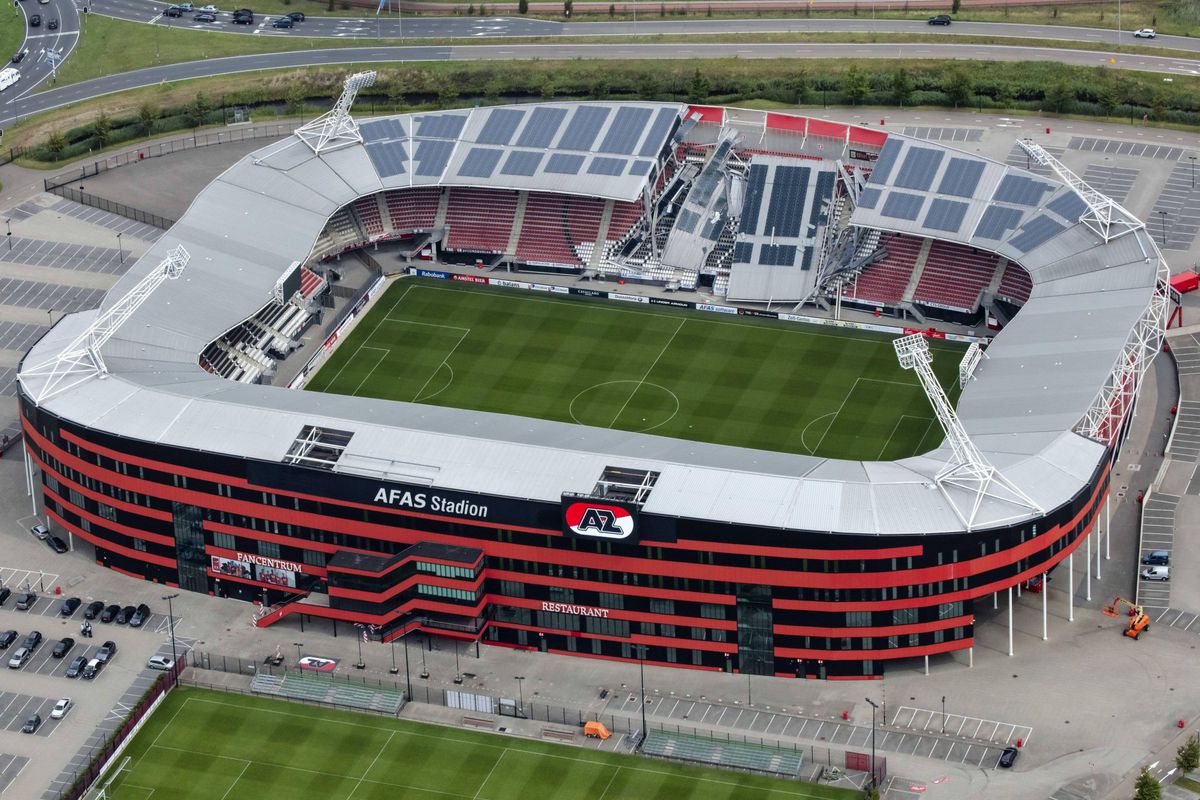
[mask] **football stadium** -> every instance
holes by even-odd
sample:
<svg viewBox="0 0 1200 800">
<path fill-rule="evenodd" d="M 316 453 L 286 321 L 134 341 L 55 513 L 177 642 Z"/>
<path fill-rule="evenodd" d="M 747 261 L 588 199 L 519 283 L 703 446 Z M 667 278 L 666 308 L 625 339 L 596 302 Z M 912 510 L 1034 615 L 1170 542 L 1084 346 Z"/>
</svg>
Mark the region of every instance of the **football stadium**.
<svg viewBox="0 0 1200 800">
<path fill-rule="evenodd" d="M 255 603 L 260 628 L 296 615 L 358 625 L 385 643 L 413 631 L 510 648 L 746 674 L 838 679 L 880 677 L 892 662 L 973 649 L 976 603 L 1046 576 L 1080 549 L 1105 515 L 1110 473 L 1172 302 L 1166 264 L 1143 223 L 1030 141 L 1020 143 L 1036 172 L 887 131 L 778 112 L 646 102 L 548 103 L 429 112 L 356 120 L 349 111 L 366 74 L 352 76 L 333 111 L 241 160 L 200 191 L 188 211 L 115 286 L 99 309 L 64 316 L 26 355 L 18 372 L 28 468 L 52 523 L 93 546 L 97 564 L 151 581 Z M 347 285 L 348 262 L 376 265 L 359 289 Z M 292 355 L 314 330 L 317 346 Z"/>
</svg>

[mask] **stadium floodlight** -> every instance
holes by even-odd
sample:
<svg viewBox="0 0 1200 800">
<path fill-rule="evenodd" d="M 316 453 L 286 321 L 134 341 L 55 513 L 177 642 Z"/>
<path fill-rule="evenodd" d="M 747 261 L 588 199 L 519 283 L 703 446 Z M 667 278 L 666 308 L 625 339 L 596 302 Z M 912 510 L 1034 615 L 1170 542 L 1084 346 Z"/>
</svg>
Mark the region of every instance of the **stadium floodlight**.
<svg viewBox="0 0 1200 800">
<path fill-rule="evenodd" d="M 106 311 L 102 312 L 92 323 L 54 357 L 20 373 L 20 379 L 36 402 L 40 403 L 95 376 L 104 379 L 109 372 L 100 351 L 103 346 L 164 281 L 177 279 L 190 261 L 190 255 L 182 245 L 169 250 L 161 262 Z M 29 378 L 46 378 L 37 387 L 30 386 Z"/>
<path fill-rule="evenodd" d="M 986 355 L 977 340 L 970 344 L 959 366 L 959 376 L 960 386 L 965 387 L 966 383 L 974 377 L 974 374 L 980 362 Z"/>
<path fill-rule="evenodd" d="M 972 531 L 984 496 L 1039 513 L 1043 510 L 1021 490 L 998 471 L 977 448 L 968 435 L 931 368 L 932 357 L 923 334 L 916 333 L 898 338 L 892 342 L 901 367 L 915 372 L 932 406 L 937 419 L 951 448 L 951 458 L 934 478 L 967 531 Z M 953 488 L 967 492 L 967 502 L 963 503 Z"/>
<path fill-rule="evenodd" d="M 1145 228 L 1145 223 L 1112 199 L 1093 188 L 1039 145 L 1027 139 L 1018 139 L 1018 144 L 1032 160 L 1041 165 L 1051 168 L 1058 176 L 1089 208 L 1075 221 L 1079 221 L 1099 236 L 1107 243 L 1126 234 Z"/>
<path fill-rule="evenodd" d="M 303 125 L 295 131 L 296 136 L 307 145 L 317 155 L 357 143 L 362 143 L 363 140 L 356 121 L 349 115 L 358 91 L 373 85 L 376 79 L 376 71 L 354 73 L 345 80 L 341 95 L 330 111 Z"/>
</svg>

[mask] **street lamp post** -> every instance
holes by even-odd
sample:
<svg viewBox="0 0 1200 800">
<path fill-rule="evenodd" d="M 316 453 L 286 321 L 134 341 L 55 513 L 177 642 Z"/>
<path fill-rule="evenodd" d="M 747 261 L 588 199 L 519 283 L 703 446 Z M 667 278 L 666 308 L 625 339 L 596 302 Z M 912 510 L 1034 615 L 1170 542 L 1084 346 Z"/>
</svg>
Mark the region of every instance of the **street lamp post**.
<svg viewBox="0 0 1200 800">
<path fill-rule="evenodd" d="M 454 684 L 462 684 L 463 680 L 463 676 L 461 672 L 459 661 L 459 653 L 460 649 L 459 642 L 456 638 L 454 641 L 455 656 L 456 674 L 454 680 Z"/>
<path fill-rule="evenodd" d="M 391 651 L 391 659 L 392 665 L 389 671 L 392 675 L 398 674 L 398 668 L 396 664 L 395 642 L 394 638 L 390 641 Z"/>
<path fill-rule="evenodd" d="M 1165 249 L 1166 243 L 1166 229 L 1165 222 L 1167 214 L 1166 211 L 1161 210 L 1157 212 L 1160 216 L 1160 219 L 1162 231 L 1162 245 Z"/>
<path fill-rule="evenodd" d="M 423 645 L 421 649 L 422 659 L 422 670 L 419 676 L 423 679 L 428 679 L 429 675 L 426 665 L 426 649 Z"/>
<path fill-rule="evenodd" d="M 646 705 L 645 692 L 644 669 L 644 662 L 647 646 L 643 644 L 637 645 L 639 658 L 640 696 L 641 704 L 642 732 L 641 741 L 638 746 L 641 747 L 641 743 L 645 741 L 647 734 Z"/>
<path fill-rule="evenodd" d="M 6 218 L 5 222 L 6 222 L 7 233 L 6 236 L 8 244 L 8 249 L 11 253 L 12 248 L 12 244 L 11 219 Z M 1193 176 L 1194 174 L 1194 162 L 1195 160 L 1193 156 Z M 1194 178 L 1193 180 L 1193 187 L 1194 185 Z"/>
<path fill-rule="evenodd" d="M 524 719 L 523 704 L 523 681 L 525 680 L 525 676 L 514 676 L 514 679 L 518 682 L 519 696 L 518 716 Z"/>
<path fill-rule="evenodd" d="M 1192 155 L 1188 157 L 1191 163 L 1191 186 L 1194 190 L 1196 184 L 1195 183 L 1195 171 L 1197 156 Z"/>
<path fill-rule="evenodd" d="M 406 684 L 407 688 L 409 701 L 412 701 L 412 695 L 411 672 L 409 664 L 409 656 L 407 639 L 407 635 L 401 638 L 403 642 L 405 661 Z"/>
<path fill-rule="evenodd" d="M 875 787 L 877 783 L 875 739 L 876 735 L 876 713 L 879 707 L 876 703 L 869 698 L 864 698 L 866 702 L 870 704 L 873 710 L 872 715 L 871 753 L 870 770 L 871 768 L 870 786 Z"/>
<path fill-rule="evenodd" d="M 123 247 L 122 238 L 123 232 L 119 232 L 116 234 L 118 241 L 119 251 L 120 263 L 123 264 Z"/>
<path fill-rule="evenodd" d="M 176 642 L 174 631 L 173 606 L 172 601 L 180 595 L 176 593 L 167 596 L 163 596 L 162 599 L 168 602 L 169 616 L 169 630 L 172 648 L 172 659 L 173 663 L 178 661 Z"/>
<path fill-rule="evenodd" d="M 945 706 L 946 697 L 943 695 L 941 699 L 942 709 L 942 723 L 941 727 L 943 736 L 945 733 L 945 723 L 946 719 Z"/>
<path fill-rule="evenodd" d="M 291 643 L 296 647 L 297 651 L 297 664 L 299 667 L 299 663 L 302 657 L 302 651 L 303 643 L 296 642 Z"/>
</svg>

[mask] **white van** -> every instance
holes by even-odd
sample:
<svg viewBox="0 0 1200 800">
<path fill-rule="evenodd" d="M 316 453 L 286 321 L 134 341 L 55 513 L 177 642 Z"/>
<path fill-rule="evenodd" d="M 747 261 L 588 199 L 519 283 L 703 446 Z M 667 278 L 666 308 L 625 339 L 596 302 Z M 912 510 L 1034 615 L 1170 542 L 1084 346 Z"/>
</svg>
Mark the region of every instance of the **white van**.
<svg viewBox="0 0 1200 800">
<path fill-rule="evenodd" d="M 1151 566 L 1142 570 L 1141 577 L 1143 580 L 1162 581 L 1169 581 L 1169 566 Z"/>
<path fill-rule="evenodd" d="M 90 680 L 95 678 L 102 668 L 104 663 L 97 658 L 93 658 L 86 665 L 82 673 L 82 678 Z"/>
</svg>

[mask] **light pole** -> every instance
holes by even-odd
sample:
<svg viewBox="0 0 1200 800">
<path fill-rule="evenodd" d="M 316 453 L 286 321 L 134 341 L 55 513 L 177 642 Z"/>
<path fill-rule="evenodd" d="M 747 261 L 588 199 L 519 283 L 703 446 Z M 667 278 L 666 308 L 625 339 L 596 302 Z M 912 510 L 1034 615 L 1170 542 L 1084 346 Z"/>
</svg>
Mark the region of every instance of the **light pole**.
<svg viewBox="0 0 1200 800">
<path fill-rule="evenodd" d="M 946 697 L 943 695 L 941 699 L 942 707 L 942 723 L 941 727 L 943 736 L 945 733 L 945 720 L 946 722 L 945 705 Z"/>
<path fill-rule="evenodd" d="M 390 641 L 391 651 L 391 657 L 392 665 L 389 671 L 392 675 L 398 674 L 398 668 L 396 664 L 395 647 L 395 643 L 394 638 Z"/>
<path fill-rule="evenodd" d="M 647 646 L 643 644 L 636 645 L 638 650 L 639 658 L 640 696 L 641 703 L 642 733 L 641 740 L 638 745 L 640 749 L 647 735 L 646 707 L 644 673 L 644 662 Z"/>
<path fill-rule="evenodd" d="M 1161 225 L 1162 231 L 1162 245 L 1165 249 L 1166 245 L 1166 228 L 1165 223 L 1167 212 L 1162 210 L 1157 212 L 1160 216 Z"/>
<path fill-rule="evenodd" d="M 422 670 L 419 676 L 423 679 L 428 679 L 429 675 L 426 665 L 426 647 L 422 645 L 421 649 L 422 659 Z"/>
<path fill-rule="evenodd" d="M 302 652 L 303 643 L 296 642 L 291 643 L 296 647 L 297 651 L 297 666 L 302 658 L 301 652 Z"/>
<path fill-rule="evenodd" d="M 119 251 L 120 263 L 123 264 L 123 249 L 122 238 L 123 232 L 119 232 L 116 234 L 118 241 Z"/>
<path fill-rule="evenodd" d="M 8 249 L 11 253 L 12 249 L 11 219 L 6 218 L 5 222 L 6 222 L 7 233 L 6 236 L 8 243 Z M 1193 176 L 1194 174 L 1194 163 L 1195 159 L 1193 156 Z M 1194 185 L 1194 178 L 1193 180 L 1193 187 Z"/>
<path fill-rule="evenodd" d="M 876 725 L 876 713 L 878 710 L 878 705 L 869 698 L 864 698 L 866 702 L 870 704 L 873 710 L 872 712 L 871 759 L 871 772 L 870 785 L 874 788 L 877 784 L 876 777 L 876 751 L 875 747 Z"/>
<path fill-rule="evenodd" d="M 456 673 L 454 680 L 454 684 L 462 684 L 463 680 L 463 676 L 460 669 L 459 662 L 459 642 L 456 638 L 454 641 Z"/>
<path fill-rule="evenodd" d="M 518 716 L 524 719 L 523 704 L 523 681 L 525 680 L 525 676 L 514 676 L 514 679 L 518 682 L 519 696 Z"/>
<path fill-rule="evenodd" d="M 409 665 L 409 657 L 407 639 L 407 634 L 402 638 L 404 650 L 405 662 L 406 683 L 408 694 L 408 700 L 411 701 L 412 697 L 411 672 Z"/>
<path fill-rule="evenodd" d="M 748 702 L 748 706 L 752 705 L 752 678 L 751 673 L 747 672 L 747 680 Z"/>
<path fill-rule="evenodd" d="M 172 601 L 180 595 L 176 593 L 167 596 L 163 596 L 162 599 L 168 602 L 169 616 L 169 630 L 172 647 L 172 661 L 177 663 L 177 652 L 176 641 L 174 633 L 173 606 Z"/>
<path fill-rule="evenodd" d="M 1195 171 L 1197 156 L 1188 156 L 1191 163 L 1191 186 L 1194 190 L 1195 186 Z"/>
<path fill-rule="evenodd" d="M 355 668 L 361 670 L 365 668 L 365 663 L 362 656 L 362 645 L 363 641 L 367 636 L 367 629 L 365 624 L 361 623 L 354 623 L 355 627 L 360 628 L 362 632 L 360 636 L 357 637 L 358 655 L 358 661 L 355 665 Z"/>
</svg>

